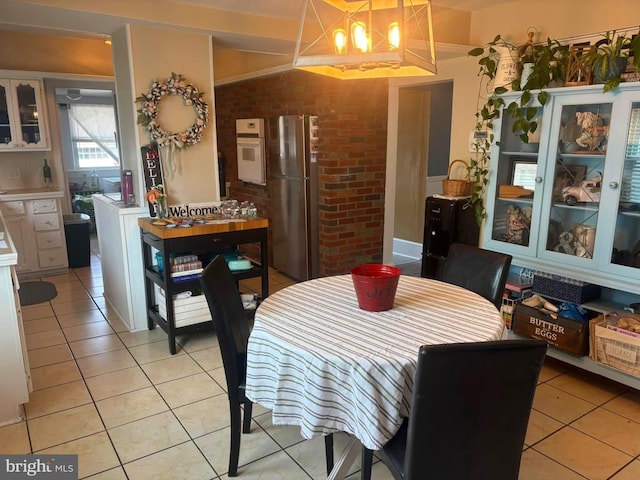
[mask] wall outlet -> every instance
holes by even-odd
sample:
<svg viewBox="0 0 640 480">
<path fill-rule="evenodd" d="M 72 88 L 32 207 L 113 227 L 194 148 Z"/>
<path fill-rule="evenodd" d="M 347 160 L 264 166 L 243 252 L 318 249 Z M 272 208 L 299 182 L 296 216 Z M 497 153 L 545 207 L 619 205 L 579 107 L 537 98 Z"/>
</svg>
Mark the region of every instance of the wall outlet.
<svg viewBox="0 0 640 480">
<path fill-rule="evenodd" d="M 10 168 L 8 174 L 8 178 L 14 180 L 20 179 L 21 177 L 21 169 L 18 167 L 14 168 Z"/>
</svg>

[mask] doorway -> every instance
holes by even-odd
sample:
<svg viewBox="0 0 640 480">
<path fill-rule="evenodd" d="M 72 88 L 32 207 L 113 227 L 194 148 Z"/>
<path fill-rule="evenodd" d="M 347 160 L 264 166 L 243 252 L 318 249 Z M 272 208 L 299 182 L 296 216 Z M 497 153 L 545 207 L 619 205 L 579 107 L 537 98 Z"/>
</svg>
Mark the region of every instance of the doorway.
<svg viewBox="0 0 640 480">
<path fill-rule="evenodd" d="M 60 154 L 59 164 L 63 166 L 66 187 L 63 211 L 67 213 L 84 213 L 89 215 L 91 223 L 92 249 L 97 249 L 97 235 L 91 194 L 120 190 L 120 156 L 117 135 L 117 119 L 115 107 L 115 88 L 113 82 L 66 79 L 45 79 L 45 83 L 52 126 L 52 136 L 59 147 L 53 149 L 54 154 Z"/>
<path fill-rule="evenodd" d="M 422 252 L 425 199 L 430 195 L 441 193 L 441 180 L 447 173 L 450 151 L 452 98 L 453 94 L 453 81 L 448 81 L 417 86 L 399 88 L 397 102 L 397 142 L 395 147 L 395 177 L 393 187 L 393 199 L 393 259 L 394 263 L 420 260 Z M 393 162 L 388 162 L 387 169 L 392 168 Z"/>
</svg>

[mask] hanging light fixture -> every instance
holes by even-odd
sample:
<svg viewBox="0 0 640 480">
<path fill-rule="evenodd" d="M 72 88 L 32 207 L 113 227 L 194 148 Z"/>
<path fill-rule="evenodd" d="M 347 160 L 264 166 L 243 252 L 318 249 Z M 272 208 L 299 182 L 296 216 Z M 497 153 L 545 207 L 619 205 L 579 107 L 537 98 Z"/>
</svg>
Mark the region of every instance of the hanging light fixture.
<svg viewBox="0 0 640 480">
<path fill-rule="evenodd" d="M 293 67 L 342 79 L 374 78 L 433 75 L 436 70 L 430 0 L 305 0 L 298 34 Z"/>
</svg>

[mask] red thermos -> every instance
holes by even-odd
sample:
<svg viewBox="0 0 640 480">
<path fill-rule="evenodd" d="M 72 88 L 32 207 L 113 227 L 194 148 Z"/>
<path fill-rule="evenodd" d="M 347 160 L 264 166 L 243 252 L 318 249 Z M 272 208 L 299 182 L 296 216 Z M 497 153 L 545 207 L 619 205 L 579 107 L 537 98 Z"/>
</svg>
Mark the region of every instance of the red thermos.
<svg viewBox="0 0 640 480">
<path fill-rule="evenodd" d="M 132 171 L 130 170 L 124 170 L 122 174 L 121 189 L 122 196 L 122 200 L 125 206 L 129 205 L 129 200 L 130 196 L 133 192 Z"/>
</svg>

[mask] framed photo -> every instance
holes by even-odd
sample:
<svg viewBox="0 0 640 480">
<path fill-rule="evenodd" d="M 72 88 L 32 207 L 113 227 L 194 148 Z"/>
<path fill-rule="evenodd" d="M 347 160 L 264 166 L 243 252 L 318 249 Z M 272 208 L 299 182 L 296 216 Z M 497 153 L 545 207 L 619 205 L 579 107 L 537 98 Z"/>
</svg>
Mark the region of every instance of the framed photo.
<svg viewBox="0 0 640 480">
<path fill-rule="evenodd" d="M 583 181 L 587 172 L 587 167 L 584 165 L 573 165 L 557 164 L 556 169 L 553 190 L 553 201 L 562 201 L 562 192 L 563 188 L 574 185 L 576 185 Z"/>
<path fill-rule="evenodd" d="M 535 190 L 535 182 L 537 166 L 537 161 L 534 159 L 525 159 L 517 158 L 512 160 L 512 171 L 511 184 L 515 186 L 519 186 L 529 190 Z"/>
</svg>

